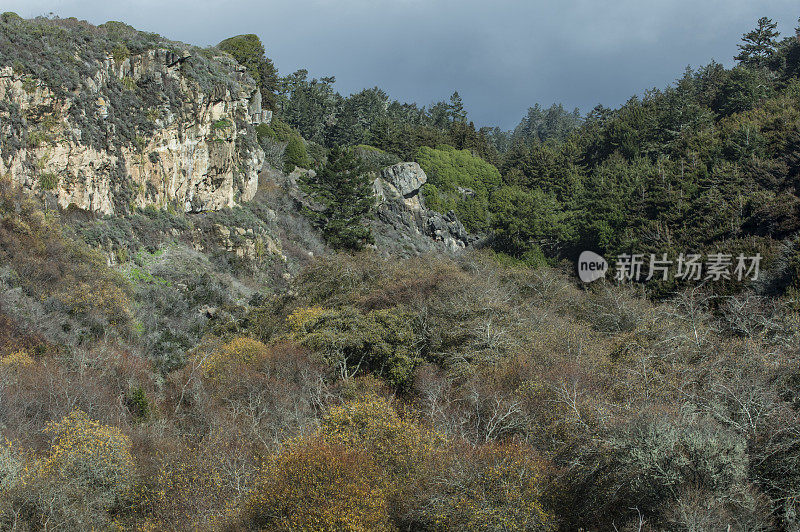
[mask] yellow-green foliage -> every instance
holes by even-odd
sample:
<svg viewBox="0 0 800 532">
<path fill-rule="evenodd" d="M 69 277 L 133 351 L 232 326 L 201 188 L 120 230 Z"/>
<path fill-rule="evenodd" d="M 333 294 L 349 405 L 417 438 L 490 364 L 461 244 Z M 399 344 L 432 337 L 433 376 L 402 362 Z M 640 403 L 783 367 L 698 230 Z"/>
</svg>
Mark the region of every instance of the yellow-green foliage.
<svg viewBox="0 0 800 532">
<path fill-rule="evenodd" d="M 39 474 L 53 483 L 68 482 L 75 491 L 70 495 L 74 497 L 94 498 L 107 508 L 112 505 L 117 497 L 128 491 L 132 484 L 134 471 L 130 439 L 117 428 L 105 425 L 90 419 L 83 411 L 75 410 L 58 422 L 50 423 L 44 431 L 52 436 L 51 453 L 41 461 Z"/>
<path fill-rule="evenodd" d="M 52 190 L 56 188 L 58 184 L 59 180 L 57 175 L 53 173 L 46 172 L 42 172 L 39 176 L 39 181 L 40 185 L 43 190 Z"/>
<path fill-rule="evenodd" d="M 417 154 L 417 160 L 430 179 L 423 189 L 428 207 L 443 213 L 453 209 L 467 229 L 474 231 L 487 230 L 488 218 L 487 204 L 490 193 L 501 185 L 501 175 L 495 166 L 472 154 L 469 150 L 458 150 L 450 146 L 444 145 L 436 148 L 422 147 Z M 458 190 L 459 188 L 472 190 L 474 194 L 463 196 Z"/>
<path fill-rule="evenodd" d="M 400 159 L 397 155 L 389 153 L 370 145 L 361 144 L 353 148 L 354 153 L 370 171 L 378 171 L 382 168 L 399 163 Z"/>
<path fill-rule="evenodd" d="M 117 65 L 120 65 L 125 59 L 129 58 L 131 54 L 129 50 L 124 43 L 116 43 L 112 51 L 112 55 Z"/>
<path fill-rule="evenodd" d="M 183 530 L 216 530 L 225 512 L 226 505 L 224 483 L 219 470 L 226 464 L 220 453 L 209 457 L 201 449 L 193 448 L 180 453 L 160 455 L 157 470 L 152 472 L 148 482 L 137 485 L 130 498 L 137 513 L 135 517 L 136 530 L 159 531 L 172 526 L 176 523 L 181 523 Z M 209 441 L 215 443 L 217 431 L 213 431 L 208 435 Z M 149 521 L 146 527 L 141 525 L 143 520 Z"/>
<path fill-rule="evenodd" d="M 288 124 L 277 118 L 274 118 L 270 124 L 265 123 L 259 124 L 256 129 L 259 140 L 268 137 L 280 142 L 288 142 L 292 137 L 299 136 L 298 132 Z"/>
<path fill-rule="evenodd" d="M 471 188 L 477 192 L 485 192 L 500 185 L 501 181 L 500 173 L 494 166 L 480 158 L 475 156 L 468 150 L 458 150 L 451 146 L 445 145 L 435 148 L 421 147 L 416 157 L 433 184 L 445 190 L 452 190 L 459 186 Z"/>
<path fill-rule="evenodd" d="M 367 455 L 336 444 L 326 443 L 317 437 L 288 443 L 280 454 L 270 459 L 264 469 L 253 492 L 244 505 L 242 520 L 247 529 L 335 532 L 344 531 L 380 531 L 391 530 L 386 485 L 382 482 L 375 462 Z"/>
<path fill-rule="evenodd" d="M 254 365 L 265 358 L 268 354 L 268 347 L 260 341 L 245 337 L 238 337 L 231 340 L 217 349 L 212 350 L 204 356 L 200 362 L 200 368 L 205 375 L 212 378 L 223 378 L 227 369 L 234 365 Z"/>
<path fill-rule="evenodd" d="M 528 448 L 515 445 L 489 446 L 477 450 L 453 446 L 441 436 L 416 421 L 402 418 L 389 401 L 374 395 L 368 395 L 329 410 L 323 418 L 319 433 L 288 443 L 280 454 L 269 459 L 240 515 L 240 524 L 249 529 L 296 530 L 394 530 L 414 526 L 429 530 L 551 530 L 554 521 L 542 506 L 542 466 Z"/>
<path fill-rule="evenodd" d="M 130 439 L 118 429 L 92 420 L 82 411 L 74 410 L 60 421 L 49 423 L 43 431 L 52 437 L 49 453 L 38 456 L 7 441 L 0 442 L 0 529 L 50 529 L 49 523 L 58 523 L 55 528 L 70 530 L 99 530 L 109 528 L 109 510 L 121 503 L 124 496 L 129 495 L 136 478 Z"/>
<path fill-rule="evenodd" d="M 408 481 L 411 476 L 418 475 L 445 443 L 444 437 L 412 420 L 401 419 L 394 407 L 385 399 L 377 397 L 364 397 L 333 408 L 322 419 L 322 433 L 328 442 L 342 445 L 349 449 L 361 449 L 383 466 L 397 488 L 401 487 L 398 481 Z"/>
<path fill-rule="evenodd" d="M 15 371 L 22 370 L 31 366 L 35 363 L 33 360 L 25 350 L 20 350 L 0 358 L 0 370 L 10 370 Z"/>
<path fill-rule="evenodd" d="M 295 335 L 303 335 L 308 333 L 327 312 L 323 307 L 316 306 L 310 307 L 302 307 L 292 312 L 287 318 L 287 324 L 291 332 Z"/>
</svg>

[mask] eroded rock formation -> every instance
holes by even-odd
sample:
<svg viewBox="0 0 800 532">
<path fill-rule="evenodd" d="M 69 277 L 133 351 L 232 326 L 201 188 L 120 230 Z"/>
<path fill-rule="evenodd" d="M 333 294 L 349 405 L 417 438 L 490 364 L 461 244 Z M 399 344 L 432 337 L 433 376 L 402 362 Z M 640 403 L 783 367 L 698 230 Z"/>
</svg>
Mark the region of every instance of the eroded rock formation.
<svg viewBox="0 0 800 532">
<path fill-rule="evenodd" d="M 423 252 L 442 248 L 450 252 L 456 252 L 465 248 L 470 242 L 470 236 L 453 212 L 441 214 L 426 208 L 421 191 L 422 186 L 427 182 L 427 176 L 416 162 L 404 162 L 383 169 L 373 183 L 373 188 L 378 199 L 376 216 L 380 226 L 375 228 L 376 240 L 380 244 L 385 244 L 393 240 L 398 243 L 392 247 L 406 247 L 409 252 Z"/>
<path fill-rule="evenodd" d="M 154 49 L 119 61 L 110 56 L 97 66 L 95 75 L 84 79 L 80 91 L 59 96 L 42 81 L 6 66 L 0 72 L 0 176 L 10 176 L 13 181 L 34 192 L 51 197 L 63 210 L 72 207 L 106 215 L 149 205 L 161 207 L 170 204 L 188 212 L 217 210 L 254 197 L 264 156 L 256 140 L 253 125 L 270 119 L 270 112 L 261 110 L 261 94 L 239 66 L 226 64 L 232 82 L 204 89 L 194 77 L 183 74 L 191 58 L 188 50 L 180 54 L 164 49 Z"/>
</svg>

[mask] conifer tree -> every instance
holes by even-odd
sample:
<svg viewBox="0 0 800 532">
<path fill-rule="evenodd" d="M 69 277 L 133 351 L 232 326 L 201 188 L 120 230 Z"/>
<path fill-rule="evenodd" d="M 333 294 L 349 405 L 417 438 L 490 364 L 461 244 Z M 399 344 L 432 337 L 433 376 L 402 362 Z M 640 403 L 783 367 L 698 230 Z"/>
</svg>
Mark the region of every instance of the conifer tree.
<svg viewBox="0 0 800 532">
<path fill-rule="evenodd" d="M 743 44 L 737 45 L 741 52 L 734 58 L 747 66 L 764 66 L 775 51 L 779 34 L 776 30 L 777 24 L 767 17 L 761 17 L 757 23 L 757 27 L 753 30 L 744 34 L 742 38 Z"/>
<path fill-rule="evenodd" d="M 330 150 L 327 163 L 316 175 L 305 178 L 301 187 L 319 207 L 315 209 L 306 209 L 306 213 L 312 220 L 314 224 L 320 227 L 327 242 L 336 249 L 356 250 L 362 249 L 365 245 L 374 242 L 370 230 L 362 223 L 374 207 L 374 198 L 372 188 L 364 168 L 359 160 L 351 151 L 335 146 Z"/>
<path fill-rule="evenodd" d="M 275 94 L 278 88 L 278 73 L 271 59 L 267 58 L 265 54 L 265 49 L 259 37 L 253 34 L 246 34 L 229 38 L 219 43 L 218 48 L 232 55 L 237 62 L 246 68 L 248 72 L 255 80 L 262 92 L 263 104 L 266 108 L 272 110 L 276 110 L 276 98 Z"/>
<path fill-rule="evenodd" d="M 467 114 L 464 108 L 462 99 L 457 90 L 450 97 L 449 111 L 450 117 L 452 122 L 466 122 L 466 118 Z"/>
</svg>

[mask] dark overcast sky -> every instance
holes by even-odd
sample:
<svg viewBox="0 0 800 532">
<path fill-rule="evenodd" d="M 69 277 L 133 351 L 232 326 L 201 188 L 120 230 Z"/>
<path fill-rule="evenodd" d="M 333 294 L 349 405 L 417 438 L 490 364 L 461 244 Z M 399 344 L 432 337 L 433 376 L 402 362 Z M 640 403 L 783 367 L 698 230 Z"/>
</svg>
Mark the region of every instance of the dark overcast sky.
<svg viewBox="0 0 800 532">
<path fill-rule="evenodd" d="M 700 66 L 713 59 L 729 66 L 742 33 L 753 28 L 758 17 L 767 16 L 778 22 L 783 35 L 793 34 L 800 12 L 798 0 L 665 0 L 661 1 L 533 0 L 168 0 L 0 0 L 0 11 L 14 11 L 25 17 L 54 13 L 62 17 L 74 16 L 96 24 L 119 19 L 141 30 L 154 31 L 169 38 L 205 46 L 236 34 L 257 33 L 282 75 L 306 67 L 312 77 L 336 75 L 336 89 L 343 94 L 378 85 L 393 98 L 425 105 L 447 98 L 457 88 L 475 125 L 515 126 L 530 105 L 560 102 L 570 109 L 578 107 L 585 112 L 599 103 L 613 107 L 651 87 L 662 88 L 680 76 L 687 65 Z"/>
</svg>

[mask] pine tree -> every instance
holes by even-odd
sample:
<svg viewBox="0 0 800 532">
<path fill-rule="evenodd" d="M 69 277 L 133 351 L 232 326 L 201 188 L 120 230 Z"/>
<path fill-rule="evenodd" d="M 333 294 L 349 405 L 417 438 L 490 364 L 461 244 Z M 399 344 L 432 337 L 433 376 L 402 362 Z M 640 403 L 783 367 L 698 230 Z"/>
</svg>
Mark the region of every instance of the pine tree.
<svg viewBox="0 0 800 532">
<path fill-rule="evenodd" d="M 767 17 L 762 17 L 758 20 L 756 29 L 744 34 L 742 38 L 743 44 L 737 45 L 741 52 L 734 58 L 748 66 L 766 66 L 766 63 L 775 51 L 779 34 L 776 30 L 777 24 Z"/>
<path fill-rule="evenodd" d="M 278 89 L 278 73 L 271 59 L 267 58 L 265 54 L 265 49 L 259 37 L 253 34 L 247 34 L 229 38 L 219 43 L 218 48 L 232 55 L 237 62 L 246 68 L 248 72 L 257 83 L 262 93 L 262 103 L 267 109 L 276 110 L 276 93 Z"/>
<path fill-rule="evenodd" d="M 330 150 L 327 163 L 317 175 L 305 178 L 302 184 L 302 188 L 320 208 L 316 209 L 306 209 L 306 213 L 317 227 L 321 228 L 325 239 L 333 247 L 338 249 L 357 250 L 362 249 L 365 245 L 374 242 L 370 230 L 362 222 L 370 213 L 374 205 L 374 198 L 371 184 L 361 163 L 352 152 L 336 146 Z"/>
<path fill-rule="evenodd" d="M 464 108 L 462 99 L 457 90 L 450 97 L 449 111 L 449 115 L 453 123 L 458 122 L 465 123 L 467 114 Z"/>
</svg>

